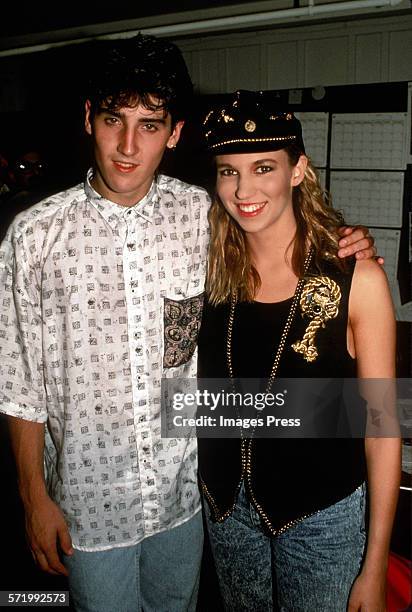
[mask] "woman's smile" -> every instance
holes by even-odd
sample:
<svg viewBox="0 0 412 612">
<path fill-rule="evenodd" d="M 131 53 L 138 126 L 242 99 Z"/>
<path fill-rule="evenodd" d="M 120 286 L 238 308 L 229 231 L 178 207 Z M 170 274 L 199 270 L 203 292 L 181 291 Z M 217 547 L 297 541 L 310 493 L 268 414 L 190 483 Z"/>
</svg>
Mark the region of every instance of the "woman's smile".
<svg viewBox="0 0 412 612">
<path fill-rule="evenodd" d="M 239 210 L 239 215 L 243 217 L 254 217 L 260 214 L 268 203 L 266 200 L 262 202 L 252 202 L 244 203 L 246 202 L 239 203 L 235 203 Z"/>
</svg>

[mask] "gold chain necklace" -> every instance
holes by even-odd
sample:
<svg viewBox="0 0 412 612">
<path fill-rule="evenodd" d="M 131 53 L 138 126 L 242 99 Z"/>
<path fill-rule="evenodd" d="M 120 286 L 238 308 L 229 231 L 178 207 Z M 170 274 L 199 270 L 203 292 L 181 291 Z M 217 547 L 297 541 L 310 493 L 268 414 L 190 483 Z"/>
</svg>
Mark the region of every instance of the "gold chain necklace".
<svg viewBox="0 0 412 612">
<path fill-rule="evenodd" d="M 273 384 L 286 342 L 296 311 L 305 282 L 307 272 L 314 252 L 310 248 L 304 263 L 304 272 L 297 284 L 290 309 L 284 326 L 271 370 L 266 388 L 265 394 L 268 394 Z M 249 430 L 246 438 L 242 426 L 240 427 L 241 478 L 238 487 L 238 492 L 243 481 L 247 484 L 255 506 L 259 511 L 260 515 L 267 524 L 269 522 L 268 518 L 254 497 L 251 479 L 252 467 L 252 444 L 255 432 L 255 426 Z M 234 392 L 235 390 L 235 381 L 233 369 L 232 354 L 232 341 L 235 312 L 237 301 L 237 294 L 232 294 L 231 298 L 230 309 L 227 333 L 226 350 L 227 364 L 229 375 Z M 239 417 L 239 411 L 236 405 L 236 410 Z"/>
<path fill-rule="evenodd" d="M 265 393 L 268 394 L 273 384 L 291 325 L 293 321 L 302 290 L 305 282 L 305 278 L 313 255 L 313 250 L 310 249 L 304 263 L 304 274 L 299 280 L 295 291 L 289 313 L 284 326 L 274 360 L 269 377 Z M 234 388 L 234 377 L 232 357 L 232 345 L 233 329 L 237 299 L 236 293 L 232 293 L 231 299 L 227 333 L 226 348 L 227 366 L 232 385 Z"/>
</svg>

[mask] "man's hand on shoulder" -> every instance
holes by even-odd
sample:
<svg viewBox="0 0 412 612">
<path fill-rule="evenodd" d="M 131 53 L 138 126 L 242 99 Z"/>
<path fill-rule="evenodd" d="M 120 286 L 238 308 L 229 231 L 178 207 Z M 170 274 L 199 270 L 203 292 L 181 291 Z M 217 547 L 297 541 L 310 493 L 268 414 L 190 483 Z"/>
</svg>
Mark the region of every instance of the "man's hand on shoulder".
<svg viewBox="0 0 412 612">
<path fill-rule="evenodd" d="M 54 575 L 61 574 L 67 576 L 68 574 L 67 570 L 61 561 L 59 553 L 61 551 L 67 555 L 73 554 L 72 542 L 65 519 L 59 507 L 54 503 L 50 497 L 46 494 L 41 496 L 37 501 L 25 506 L 26 533 L 28 541 L 33 557 L 42 570 Z"/>
<path fill-rule="evenodd" d="M 364 259 L 375 258 L 378 263 L 383 265 L 385 260 L 381 257 L 376 257 L 376 249 L 374 246 L 374 239 L 371 235 L 370 237 L 368 228 L 361 226 L 357 226 L 351 227 L 347 226 L 343 226 L 338 230 L 340 235 L 338 256 L 342 258 L 355 255 L 356 259 Z"/>
</svg>

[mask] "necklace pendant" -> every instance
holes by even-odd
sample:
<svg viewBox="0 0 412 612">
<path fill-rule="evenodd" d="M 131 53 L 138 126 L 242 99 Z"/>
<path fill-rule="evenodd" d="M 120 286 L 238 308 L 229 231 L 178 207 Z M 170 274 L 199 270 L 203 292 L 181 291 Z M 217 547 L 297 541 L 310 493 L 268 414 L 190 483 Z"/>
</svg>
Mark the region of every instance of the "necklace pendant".
<svg viewBox="0 0 412 612">
<path fill-rule="evenodd" d="M 318 355 L 317 349 L 313 344 L 309 344 L 310 341 L 308 341 L 304 340 L 295 342 L 292 346 L 295 352 L 302 354 L 304 359 L 308 362 L 313 362 L 317 359 Z"/>
<path fill-rule="evenodd" d="M 339 306 L 341 298 L 341 291 L 339 285 L 333 280 L 326 276 L 308 278 L 303 288 L 300 299 L 301 314 L 311 319 L 306 329 L 303 339 L 295 342 L 292 346 L 295 352 L 302 354 L 304 359 L 308 362 L 314 362 L 318 356 L 318 350 L 315 344 L 315 337 L 319 328 L 324 328 L 327 321 L 336 318 L 339 312 Z"/>
</svg>

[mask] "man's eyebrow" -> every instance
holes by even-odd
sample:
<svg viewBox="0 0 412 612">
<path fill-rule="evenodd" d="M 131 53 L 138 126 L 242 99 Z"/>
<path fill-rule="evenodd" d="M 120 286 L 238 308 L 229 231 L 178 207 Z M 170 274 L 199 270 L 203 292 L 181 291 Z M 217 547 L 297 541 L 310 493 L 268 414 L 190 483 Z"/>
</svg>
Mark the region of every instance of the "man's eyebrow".
<svg viewBox="0 0 412 612">
<path fill-rule="evenodd" d="M 154 123 L 158 123 L 164 125 L 166 124 L 166 119 L 162 117 L 154 116 L 148 116 L 146 117 L 139 117 L 138 122 L 141 123 L 148 123 L 146 122 Z M 106 113 L 118 118 L 121 118 L 127 115 L 120 111 L 106 107 L 100 106 L 97 113 Z"/>
<path fill-rule="evenodd" d="M 97 113 L 106 113 L 114 116 L 119 118 L 121 117 L 121 113 L 120 112 L 105 106 L 100 106 L 97 111 Z"/>
<path fill-rule="evenodd" d="M 146 123 L 148 122 L 153 123 L 166 124 L 166 122 L 165 118 L 161 118 L 156 116 L 152 117 L 148 116 L 150 117 L 141 117 L 137 120 L 141 123 Z"/>
</svg>

